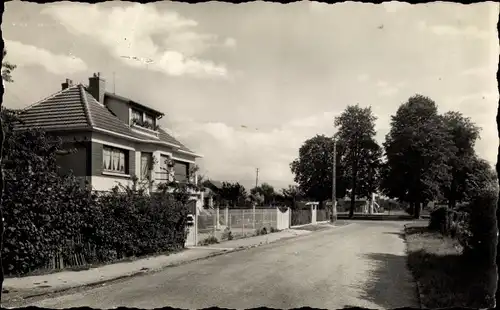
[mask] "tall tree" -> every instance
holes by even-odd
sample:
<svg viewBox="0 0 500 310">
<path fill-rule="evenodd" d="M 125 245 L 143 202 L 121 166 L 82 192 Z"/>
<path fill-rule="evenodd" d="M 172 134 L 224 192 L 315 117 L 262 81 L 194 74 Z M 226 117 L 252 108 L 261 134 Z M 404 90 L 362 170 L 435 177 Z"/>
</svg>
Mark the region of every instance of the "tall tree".
<svg viewBox="0 0 500 310">
<path fill-rule="evenodd" d="M 293 161 L 290 165 L 291 170 L 294 175 L 294 180 L 299 186 L 304 195 L 312 199 L 319 201 L 322 207 L 325 200 L 331 199 L 332 189 L 333 157 L 333 139 L 322 135 L 318 135 L 305 141 L 299 150 L 299 157 Z M 343 173 L 340 164 L 340 155 L 343 151 L 342 145 L 337 144 L 337 180 L 336 184 L 337 190 L 337 198 L 345 196 L 346 189 L 344 180 L 342 177 Z"/>
<path fill-rule="evenodd" d="M 464 187 L 464 191 L 465 195 L 464 200 L 470 201 L 474 196 L 477 196 L 477 193 L 484 189 L 489 188 L 495 189 L 497 193 L 499 190 L 498 177 L 491 165 L 485 160 L 474 156 L 471 161 L 472 162 L 467 169 L 466 176 L 466 183 Z"/>
<path fill-rule="evenodd" d="M 5 60 L 5 58 L 7 54 L 7 50 L 5 48 L 3 51 L 2 70 L 2 80 L 5 82 L 13 82 L 12 76 L 12 72 L 17 66 Z"/>
<path fill-rule="evenodd" d="M 345 147 L 343 155 L 341 159 L 345 166 L 345 176 L 349 181 L 348 187 L 351 191 L 351 195 L 349 217 L 353 217 L 354 213 L 355 203 L 356 196 L 363 197 L 371 197 L 371 194 L 377 190 L 377 177 L 382 153 L 380 147 L 375 140 L 375 124 L 376 118 L 372 112 L 371 107 L 366 108 L 362 108 L 358 105 L 352 105 L 347 107 L 341 115 L 335 119 L 335 125 L 339 127 L 337 135 L 339 140 Z"/>
<path fill-rule="evenodd" d="M 466 184 L 468 177 L 473 175 L 469 173 L 476 163 L 474 147 L 476 140 L 479 138 L 480 128 L 473 123 L 470 118 L 464 117 L 461 113 L 452 111 L 444 114 L 443 118 L 446 129 L 450 137 L 454 147 L 448 163 L 450 167 L 450 182 L 443 185 L 443 195 L 448 201 L 449 208 L 455 208 L 457 202 L 463 202 L 467 195 Z"/>
<path fill-rule="evenodd" d="M 288 188 L 284 188 L 281 190 L 281 194 L 283 198 L 285 203 L 293 209 L 296 205 L 296 202 L 304 196 L 302 192 L 299 187 L 300 186 L 294 185 L 289 185 Z"/>
<path fill-rule="evenodd" d="M 2 208 L 3 210 L 2 200 L 4 189 L 3 157 L 3 148 L 5 135 L 4 128 L 4 121 L 3 114 L 0 118 L 0 223 L 0 286 L 0 304 L 3 290 L 4 274 L 2 257 L 4 228 L 3 215 Z M 7 54 L 6 48 L 3 50 L 2 67 L 2 82 L 13 82 L 11 74 L 16 67 L 16 66 L 4 60 Z M 0 102 L 0 109 L 3 108 Z"/>
<path fill-rule="evenodd" d="M 263 183 L 259 186 L 255 187 L 251 189 L 251 194 L 257 194 L 261 195 L 264 199 L 264 204 L 266 205 L 270 205 L 274 202 L 276 193 L 275 192 L 274 187 L 267 183 Z"/>
<path fill-rule="evenodd" d="M 241 184 L 237 183 L 235 183 L 223 182 L 222 188 L 220 192 L 220 197 L 221 195 L 222 200 L 234 207 L 245 202 L 247 197 L 247 194 L 245 189 Z"/>
<path fill-rule="evenodd" d="M 449 182 L 449 160 L 454 152 L 454 146 L 446 129 L 443 118 L 438 115 L 436 103 L 429 98 L 421 95 L 416 95 L 409 98 L 407 102 L 401 105 L 391 119 L 391 130 L 386 136 L 384 146 L 387 159 L 382 186 L 386 195 L 411 204 L 415 218 L 419 218 L 423 202 L 430 201 L 441 196 L 441 185 Z"/>
</svg>

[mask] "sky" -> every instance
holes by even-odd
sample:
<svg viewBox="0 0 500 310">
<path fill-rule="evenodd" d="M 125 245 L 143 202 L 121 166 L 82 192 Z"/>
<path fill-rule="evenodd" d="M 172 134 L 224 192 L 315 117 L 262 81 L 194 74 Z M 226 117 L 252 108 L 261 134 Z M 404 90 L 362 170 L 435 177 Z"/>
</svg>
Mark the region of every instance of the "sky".
<svg viewBox="0 0 500 310">
<path fill-rule="evenodd" d="M 388 2 L 378 5 L 347 2 L 332 5 L 305 1 L 288 4 L 253 2 L 237 5 L 218 2 L 191 4 L 168 2 L 141 4 L 126 2 L 107 2 L 100 4 L 84 4 L 65 2 L 43 5 L 17 1 L 6 3 L 1 27 L 8 52 L 7 60 L 18 66 L 13 73 L 14 83 L 6 85 L 3 104 L 11 108 L 25 107 L 59 90 L 66 77 L 84 85 L 95 71 L 106 78 L 106 89 L 164 112 L 160 125 L 194 151 L 204 156 L 199 162 L 201 174 L 215 180 L 239 182 L 247 187 L 252 187 L 259 167 L 259 181 L 281 188 L 294 183 L 289 165 L 298 155 L 298 150 L 304 141 L 318 134 L 333 135 L 333 120 L 349 105 L 371 106 L 377 118 L 377 139 L 381 144 L 390 127 L 390 118 L 409 97 L 418 93 L 432 98 L 438 105 L 441 113 L 451 110 L 460 111 L 482 128 L 481 137 L 476 146 L 477 153 L 492 164 L 496 163 L 498 137 L 495 120 L 498 102 L 496 71 L 498 66 L 499 44 L 496 29 L 499 7 L 493 2 L 466 5 L 438 2 L 415 5 L 397 2 Z"/>
</svg>

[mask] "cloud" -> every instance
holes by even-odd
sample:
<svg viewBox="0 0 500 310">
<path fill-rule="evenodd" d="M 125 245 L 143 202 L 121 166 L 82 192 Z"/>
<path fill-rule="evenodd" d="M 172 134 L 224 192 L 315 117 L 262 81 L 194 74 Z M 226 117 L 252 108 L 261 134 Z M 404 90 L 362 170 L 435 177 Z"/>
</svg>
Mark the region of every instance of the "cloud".
<svg viewBox="0 0 500 310">
<path fill-rule="evenodd" d="M 392 96 L 398 93 L 400 88 L 406 84 L 403 82 L 399 82 L 395 84 L 391 84 L 386 81 L 379 80 L 376 85 L 379 89 L 378 94 L 381 96 Z"/>
<path fill-rule="evenodd" d="M 230 47 L 235 47 L 236 45 L 236 40 L 233 38 L 226 38 L 226 39 L 224 43 L 225 46 Z"/>
<path fill-rule="evenodd" d="M 173 121 L 172 127 L 174 135 L 187 144 L 196 146 L 195 151 L 204 155 L 201 166 L 203 171 L 208 171 L 208 176 L 215 179 L 228 180 L 253 180 L 256 166 L 260 169 L 260 178 L 264 181 L 274 181 L 276 186 L 286 187 L 285 181 L 293 178 L 289 165 L 298 155 L 298 150 L 304 141 L 318 134 L 332 135 L 334 131 L 333 119 L 337 112 L 329 111 L 286 122 L 280 127 L 272 130 L 264 131 L 242 126 L 234 127 L 218 122 L 198 123 L 192 120 L 186 119 Z"/>
<path fill-rule="evenodd" d="M 161 72 L 168 75 L 190 75 L 199 77 L 214 76 L 227 76 L 227 70 L 224 66 L 198 57 L 203 52 L 213 44 L 216 39 L 214 35 L 197 33 L 195 29 L 198 24 L 195 20 L 187 19 L 172 11 L 160 12 L 153 5 L 135 4 L 124 7 L 103 8 L 102 5 L 72 4 L 57 4 L 48 7 L 41 12 L 47 14 L 62 24 L 71 33 L 77 35 L 84 35 L 94 38 L 109 49 L 113 56 L 121 60 L 127 65 Z M 155 38 L 163 38 L 162 43 L 157 43 Z"/>
<path fill-rule="evenodd" d="M 388 83 L 385 81 L 378 81 L 377 84 L 378 87 L 382 87 L 383 88 L 388 86 Z"/>
<path fill-rule="evenodd" d="M 460 36 L 464 37 L 475 38 L 486 39 L 490 37 L 491 33 L 482 30 L 477 27 L 472 25 L 466 26 L 439 25 L 429 25 L 424 21 L 419 21 L 417 24 L 417 28 L 421 31 L 428 31 L 436 35 L 441 36 L 449 36 L 456 37 Z"/>
<path fill-rule="evenodd" d="M 42 66 L 49 72 L 59 75 L 63 75 L 69 73 L 81 72 L 87 70 L 87 65 L 83 60 L 73 55 L 55 54 L 45 49 L 34 46 L 21 43 L 17 41 L 5 40 L 5 45 L 8 52 L 7 56 L 8 60 L 19 67 L 26 66 Z"/>
</svg>

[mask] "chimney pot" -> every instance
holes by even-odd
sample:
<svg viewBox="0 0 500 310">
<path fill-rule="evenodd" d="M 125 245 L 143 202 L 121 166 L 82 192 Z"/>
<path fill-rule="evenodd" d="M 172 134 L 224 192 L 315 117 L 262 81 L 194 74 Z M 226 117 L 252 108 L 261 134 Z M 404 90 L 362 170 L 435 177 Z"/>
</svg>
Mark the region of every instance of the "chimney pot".
<svg viewBox="0 0 500 310">
<path fill-rule="evenodd" d="M 61 84 L 62 90 L 64 90 L 71 86 L 72 84 L 72 80 L 71 80 L 67 78 L 66 77 L 66 81 L 65 82 Z"/>
</svg>

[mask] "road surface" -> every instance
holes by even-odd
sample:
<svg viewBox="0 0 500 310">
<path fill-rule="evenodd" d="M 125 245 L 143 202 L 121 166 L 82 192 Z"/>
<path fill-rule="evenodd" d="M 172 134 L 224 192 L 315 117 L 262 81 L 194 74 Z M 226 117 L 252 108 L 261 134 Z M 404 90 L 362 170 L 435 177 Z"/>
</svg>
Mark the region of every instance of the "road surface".
<svg viewBox="0 0 500 310">
<path fill-rule="evenodd" d="M 402 230 L 404 222 L 356 221 L 349 225 L 316 232 L 304 236 L 166 269 L 160 272 L 137 277 L 99 287 L 34 302 L 35 306 L 55 308 L 87 306 L 106 309 L 121 306 L 148 308 L 171 306 L 181 308 L 197 309 L 213 306 L 238 309 L 264 306 L 284 309 L 305 306 L 320 308 L 337 309 L 347 306 L 356 306 L 383 309 L 403 307 L 418 307 L 415 285 L 405 263 L 405 245 L 399 234 Z"/>
</svg>

